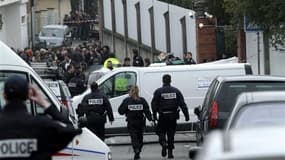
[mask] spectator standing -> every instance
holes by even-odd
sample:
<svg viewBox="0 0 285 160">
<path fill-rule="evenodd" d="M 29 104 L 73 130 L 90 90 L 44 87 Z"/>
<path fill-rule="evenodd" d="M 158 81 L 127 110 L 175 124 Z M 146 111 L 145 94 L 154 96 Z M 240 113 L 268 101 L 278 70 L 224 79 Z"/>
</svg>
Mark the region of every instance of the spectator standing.
<svg viewBox="0 0 285 160">
<path fill-rule="evenodd" d="M 193 60 L 192 56 L 192 53 L 191 52 L 187 52 L 184 56 L 184 60 L 185 64 L 190 64 L 188 65 L 195 64 L 197 63 Z"/>
<path fill-rule="evenodd" d="M 134 54 L 133 59 L 133 66 L 138 66 L 143 67 L 144 65 L 143 59 L 139 54 L 137 49 L 133 49 L 133 56 Z"/>
<path fill-rule="evenodd" d="M 126 57 L 124 58 L 123 67 L 126 67 L 131 66 L 131 59 L 128 57 Z"/>
</svg>

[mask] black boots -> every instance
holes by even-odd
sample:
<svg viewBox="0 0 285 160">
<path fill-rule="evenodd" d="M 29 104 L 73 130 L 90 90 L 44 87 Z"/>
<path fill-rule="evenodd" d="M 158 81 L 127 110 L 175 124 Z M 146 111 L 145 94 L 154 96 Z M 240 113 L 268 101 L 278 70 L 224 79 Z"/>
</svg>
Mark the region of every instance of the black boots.
<svg viewBox="0 0 285 160">
<path fill-rule="evenodd" d="M 140 151 L 139 150 L 135 150 L 134 160 L 136 160 L 140 159 Z"/>
<path fill-rule="evenodd" d="M 168 149 L 168 157 L 169 159 L 173 159 L 174 158 L 173 154 L 173 150 L 172 149 Z"/>
<path fill-rule="evenodd" d="M 162 146 L 161 156 L 164 157 L 165 157 L 167 153 L 166 154 L 167 146 L 168 145 L 164 144 Z"/>
</svg>

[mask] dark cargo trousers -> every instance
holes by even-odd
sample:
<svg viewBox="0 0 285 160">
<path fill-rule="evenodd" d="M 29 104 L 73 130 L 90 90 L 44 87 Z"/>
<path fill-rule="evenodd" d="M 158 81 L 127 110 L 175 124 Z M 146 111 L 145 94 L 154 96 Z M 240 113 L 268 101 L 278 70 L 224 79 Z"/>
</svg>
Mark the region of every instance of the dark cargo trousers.
<svg viewBox="0 0 285 160">
<path fill-rule="evenodd" d="M 157 133 L 159 137 L 159 142 L 161 146 L 167 144 L 168 147 L 166 147 L 170 150 L 174 149 L 174 138 L 176 130 L 177 122 L 177 121 L 176 117 L 172 117 L 172 115 L 168 116 L 166 116 L 160 115 L 159 118 L 157 126 Z M 167 139 L 166 137 L 167 135 Z"/>
<path fill-rule="evenodd" d="M 143 123 L 128 123 L 128 131 L 130 135 L 131 139 L 132 146 L 135 153 L 137 152 L 141 152 L 141 150 L 143 146 L 143 133 L 144 125 L 141 124 Z"/>
</svg>

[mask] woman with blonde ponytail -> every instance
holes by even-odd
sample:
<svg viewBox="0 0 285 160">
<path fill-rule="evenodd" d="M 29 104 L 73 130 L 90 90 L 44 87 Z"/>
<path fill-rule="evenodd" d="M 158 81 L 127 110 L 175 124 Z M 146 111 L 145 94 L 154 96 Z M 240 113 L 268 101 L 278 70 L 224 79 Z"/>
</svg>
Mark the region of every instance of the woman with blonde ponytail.
<svg viewBox="0 0 285 160">
<path fill-rule="evenodd" d="M 151 113 L 149 109 L 149 106 L 147 102 L 144 98 L 139 96 L 139 88 L 136 86 L 132 86 L 129 92 L 129 97 L 125 98 L 119 107 L 118 112 L 122 115 L 126 114 L 126 120 L 128 124 L 127 125 L 131 140 L 135 155 L 134 156 L 134 160 L 136 160 L 140 159 L 140 153 L 142 149 L 143 143 L 143 132 L 145 125 L 145 117 L 150 121 L 152 121 Z"/>
</svg>

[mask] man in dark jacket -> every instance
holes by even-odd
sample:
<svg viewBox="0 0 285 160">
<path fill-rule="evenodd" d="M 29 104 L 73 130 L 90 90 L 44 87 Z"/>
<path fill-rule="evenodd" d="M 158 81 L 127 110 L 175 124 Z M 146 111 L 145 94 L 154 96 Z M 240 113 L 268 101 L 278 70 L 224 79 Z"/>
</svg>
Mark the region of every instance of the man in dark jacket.
<svg viewBox="0 0 285 160">
<path fill-rule="evenodd" d="M 78 116 L 80 117 L 84 117 L 84 115 L 87 119 L 87 128 L 89 129 L 95 134 L 102 140 L 104 141 L 105 137 L 105 133 L 106 113 L 108 116 L 111 125 L 114 120 L 114 118 L 111 105 L 107 97 L 102 93 L 98 90 L 98 84 L 95 82 L 93 82 L 90 87 L 92 92 L 84 97 L 81 103 L 78 108 Z"/>
<path fill-rule="evenodd" d="M 85 76 L 81 71 L 81 66 L 77 65 L 79 66 L 75 66 L 74 75 L 69 81 L 68 84 L 69 89 L 72 96 L 72 97 L 80 94 L 84 92 L 86 88 Z"/>
<path fill-rule="evenodd" d="M 55 106 L 51 106 L 40 93 L 40 91 L 31 85 L 23 78 L 19 76 L 13 75 L 7 79 L 4 85 L 4 96 L 6 103 L 3 110 L 0 114 L 0 155 L 0 159 L 7 159 L 40 160 L 50 160 L 52 155 L 66 147 L 71 142 L 74 137 L 82 132 L 80 129 L 75 129 L 70 121 L 62 115 Z M 34 116 L 28 113 L 25 102 L 28 98 L 35 102 L 45 110 L 44 113 L 50 116 Z"/>
<path fill-rule="evenodd" d="M 176 130 L 177 123 L 177 119 L 179 119 L 179 106 L 185 116 L 185 121 L 189 121 L 189 115 L 187 107 L 184 101 L 184 98 L 182 94 L 177 88 L 173 87 L 170 85 L 171 81 L 171 76 L 167 74 L 163 76 L 163 87 L 157 89 L 154 93 L 154 95 L 151 104 L 152 106 L 153 116 L 156 121 L 157 113 L 159 113 L 159 116 L 157 128 L 157 132 L 159 137 L 159 141 L 162 147 L 162 151 L 161 154 L 164 158 L 167 155 L 166 150 L 168 147 L 168 158 L 173 158 L 174 141 L 174 137 Z M 166 139 L 166 134 L 167 136 L 167 142 Z"/>
<path fill-rule="evenodd" d="M 139 54 L 137 49 L 133 49 L 133 55 L 134 53 L 133 60 L 133 66 L 137 66 L 144 67 L 144 63 L 143 59 Z"/>
<path fill-rule="evenodd" d="M 143 97 L 139 97 L 139 90 L 137 86 L 132 86 L 132 87 L 129 94 L 130 96 L 123 100 L 123 101 L 120 106 L 119 105 L 118 111 L 121 115 L 125 114 L 127 118 L 126 120 L 128 123 L 128 130 L 131 137 L 131 140 L 134 152 L 135 153 L 134 160 L 136 160 L 140 158 L 140 154 L 143 144 L 143 130 L 145 126 L 145 117 L 150 121 L 152 120 L 151 113 L 149 109 L 149 106 L 147 102 Z"/>
</svg>

